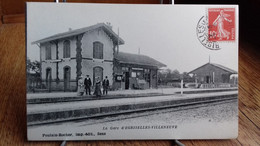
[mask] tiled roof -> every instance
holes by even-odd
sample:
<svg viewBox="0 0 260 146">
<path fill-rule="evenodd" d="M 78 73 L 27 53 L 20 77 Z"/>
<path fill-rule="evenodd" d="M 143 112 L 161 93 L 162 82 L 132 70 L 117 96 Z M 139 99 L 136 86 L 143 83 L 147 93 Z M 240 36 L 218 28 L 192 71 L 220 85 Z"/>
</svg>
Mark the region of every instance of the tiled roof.
<svg viewBox="0 0 260 146">
<path fill-rule="evenodd" d="M 190 73 L 191 73 L 207 65 L 211 65 L 221 69 L 228 72 L 232 74 L 237 74 L 237 71 L 231 69 L 219 64 L 213 63 L 207 63 L 189 72 Z"/>
<path fill-rule="evenodd" d="M 122 52 L 118 52 L 120 53 L 115 53 L 115 59 L 116 59 L 120 62 L 118 63 L 129 64 L 133 64 L 147 66 L 151 66 L 160 68 L 161 67 L 165 67 L 166 65 L 152 58 L 145 55 L 135 54 L 128 53 Z"/>
<path fill-rule="evenodd" d="M 226 67 L 219 64 L 211 63 L 213 65 L 224 70 L 233 74 L 237 74 L 237 71 L 231 69 Z"/>
<path fill-rule="evenodd" d="M 59 33 L 45 38 L 43 39 L 32 42 L 32 44 L 42 43 L 47 42 L 64 38 L 81 34 L 98 28 L 103 28 L 103 29 L 112 39 L 113 40 L 117 43 L 118 40 L 119 45 L 124 44 L 124 40 L 119 37 L 109 26 L 104 23 L 98 23 L 98 24 L 82 28 L 68 31 L 63 33 Z"/>
</svg>

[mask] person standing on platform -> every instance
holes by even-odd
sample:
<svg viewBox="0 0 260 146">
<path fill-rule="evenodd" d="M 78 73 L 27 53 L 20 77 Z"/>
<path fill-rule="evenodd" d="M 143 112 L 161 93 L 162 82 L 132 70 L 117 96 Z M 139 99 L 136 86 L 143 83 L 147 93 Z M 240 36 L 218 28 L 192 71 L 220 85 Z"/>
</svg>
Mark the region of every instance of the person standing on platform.
<svg viewBox="0 0 260 146">
<path fill-rule="evenodd" d="M 101 92 L 101 82 L 99 77 L 97 77 L 95 84 L 95 88 L 94 95 L 97 95 L 95 96 L 100 98 L 102 93 Z"/>
<path fill-rule="evenodd" d="M 84 81 L 85 88 L 86 92 L 86 95 L 91 95 L 91 87 L 92 83 L 90 77 L 89 79 L 89 75 L 88 74 Z"/>
<path fill-rule="evenodd" d="M 84 81 L 82 76 L 79 76 L 78 84 L 78 88 L 77 95 L 82 96 L 84 93 Z"/>
<path fill-rule="evenodd" d="M 107 77 L 107 75 L 103 81 L 102 86 L 103 84 L 103 95 L 107 94 L 105 95 L 107 95 L 109 87 L 109 81 Z"/>
</svg>

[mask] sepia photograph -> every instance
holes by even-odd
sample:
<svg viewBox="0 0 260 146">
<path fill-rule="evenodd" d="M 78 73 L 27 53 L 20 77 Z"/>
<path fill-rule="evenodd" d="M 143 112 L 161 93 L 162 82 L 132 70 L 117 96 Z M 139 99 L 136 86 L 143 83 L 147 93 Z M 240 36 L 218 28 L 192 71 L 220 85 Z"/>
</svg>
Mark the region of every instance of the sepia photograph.
<svg viewBox="0 0 260 146">
<path fill-rule="evenodd" d="M 110 140 L 133 139 L 225 139 L 236 138 L 238 134 L 238 14 L 238 7 L 234 5 L 224 6 L 219 5 L 187 6 L 182 5 L 176 6 L 166 5 L 88 4 L 65 3 L 61 4 L 49 3 L 27 3 L 26 28 L 26 75 L 27 82 L 26 86 L 27 92 L 26 98 L 27 110 L 27 128 L 28 140 Z"/>
</svg>

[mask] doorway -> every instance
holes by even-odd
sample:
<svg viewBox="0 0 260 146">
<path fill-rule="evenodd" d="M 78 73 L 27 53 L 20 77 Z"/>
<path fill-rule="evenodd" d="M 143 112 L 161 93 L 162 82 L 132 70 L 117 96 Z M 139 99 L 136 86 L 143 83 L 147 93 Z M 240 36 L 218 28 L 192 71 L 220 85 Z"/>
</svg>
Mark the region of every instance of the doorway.
<svg viewBox="0 0 260 146">
<path fill-rule="evenodd" d="M 46 71 L 46 88 L 50 93 L 51 91 L 51 79 L 52 81 L 51 72 L 51 68 L 47 68 Z"/>
<path fill-rule="evenodd" d="M 210 80 L 210 76 L 206 76 L 206 83 L 210 83 L 211 81 Z"/>
<path fill-rule="evenodd" d="M 69 91 L 70 91 L 70 67 L 65 67 L 64 70 L 64 92 Z"/>
<path fill-rule="evenodd" d="M 129 89 L 129 74 L 130 76 L 129 72 L 125 72 L 125 89 Z"/>
<path fill-rule="evenodd" d="M 93 70 L 93 84 L 94 86 L 97 78 L 98 76 L 99 78 L 102 83 L 103 79 L 103 68 L 101 67 L 94 67 Z"/>
</svg>

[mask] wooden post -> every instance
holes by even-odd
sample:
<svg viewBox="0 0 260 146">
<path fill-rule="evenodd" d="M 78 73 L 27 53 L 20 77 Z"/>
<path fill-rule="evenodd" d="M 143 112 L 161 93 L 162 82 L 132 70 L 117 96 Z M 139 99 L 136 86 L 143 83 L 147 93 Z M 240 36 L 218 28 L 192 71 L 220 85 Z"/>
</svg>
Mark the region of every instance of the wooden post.
<svg viewBox="0 0 260 146">
<path fill-rule="evenodd" d="M 181 95 L 183 95 L 183 78 L 181 81 Z"/>
</svg>

